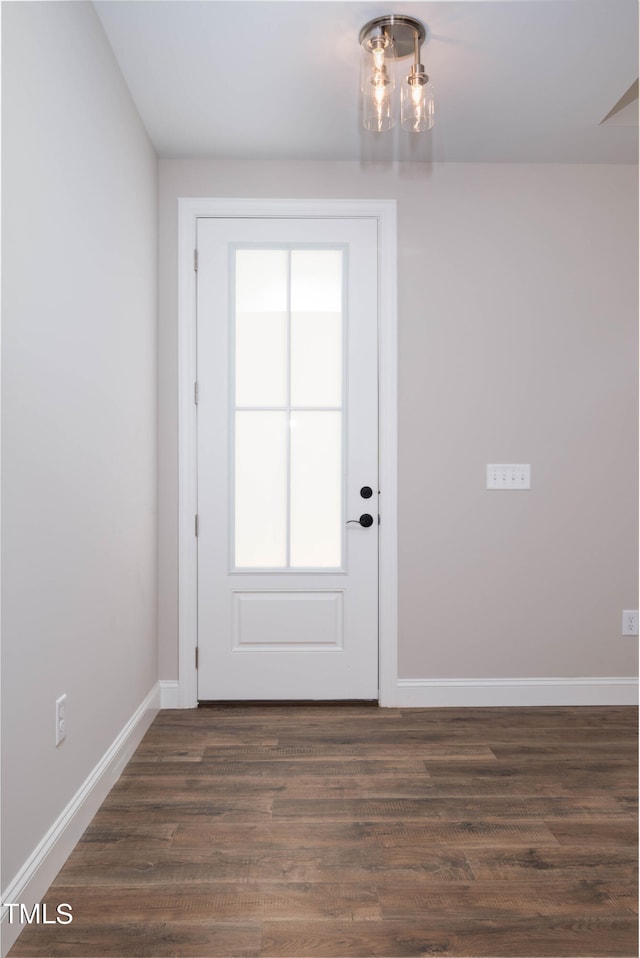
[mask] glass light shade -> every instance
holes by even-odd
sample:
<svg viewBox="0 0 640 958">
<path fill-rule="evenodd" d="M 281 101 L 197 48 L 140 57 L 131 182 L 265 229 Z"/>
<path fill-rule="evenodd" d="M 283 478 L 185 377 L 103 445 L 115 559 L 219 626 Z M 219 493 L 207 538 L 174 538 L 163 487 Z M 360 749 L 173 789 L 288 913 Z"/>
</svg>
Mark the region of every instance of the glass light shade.
<svg viewBox="0 0 640 958">
<path fill-rule="evenodd" d="M 395 86 L 395 79 L 391 64 L 395 58 L 393 39 L 380 33 L 364 39 L 361 45 L 361 90 L 363 97 L 363 125 L 366 130 L 381 131 L 390 129 L 394 123 L 391 96 Z"/>
<path fill-rule="evenodd" d="M 403 129 L 412 132 L 421 132 L 431 129 L 434 124 L 434 108 L 433 85 L 430 79 L 423 75 L 411 73 L 403 79 L 401 90 L 401 124 Z"/>
</svg>

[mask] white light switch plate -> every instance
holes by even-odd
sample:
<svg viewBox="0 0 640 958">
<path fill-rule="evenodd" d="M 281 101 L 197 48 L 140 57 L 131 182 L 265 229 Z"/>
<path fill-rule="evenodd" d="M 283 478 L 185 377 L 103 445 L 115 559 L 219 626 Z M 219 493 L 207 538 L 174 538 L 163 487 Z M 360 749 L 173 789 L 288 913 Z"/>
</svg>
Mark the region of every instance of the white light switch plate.
<svg viewBox="0 0 640 958">
<path fill-rule="evenodd" d="M 530 473 L 530 464 L 487 464 L 487 489 L 498 490 L 527 490 L 531 488 Z"/>
</svg>

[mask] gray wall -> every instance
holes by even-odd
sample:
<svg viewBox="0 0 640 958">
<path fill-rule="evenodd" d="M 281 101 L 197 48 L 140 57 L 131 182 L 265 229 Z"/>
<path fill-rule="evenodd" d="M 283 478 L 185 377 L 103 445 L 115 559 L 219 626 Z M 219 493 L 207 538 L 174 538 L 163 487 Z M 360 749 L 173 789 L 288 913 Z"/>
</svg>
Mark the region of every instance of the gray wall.
<svg viewBox="0 0 640 958">
<path fill-rule="evenodd" d="M 637 166 L 458 164 L 380 169 L 345 163 L 168 160 L 160 160 L 159 501 L 159 617 L 161 678 L 177 678 L 177 247 L 177 196 L 397 198 L 399 218 L 399 675 L 406 678 L 626 676 L 636 674 L 637 639 L 620 636 L 622 608 L 637 608 Z M 526 494 L 500 494 L 484 489 L 487 462 L 531 462 L 533 489 Z"/>
<path fill-rule="evenodd" d="M 2 458 L 3 473 L 2 532 L 3 888 L 7 886 L 157 681 L 156 606 L 157 580 L 157 456 L 156 403 L 157 301 L 157 162 L 91 3 L 3 3 L 2 166 L 3 181 Z M 54 743 L 54 702 L 65 691 L 68 696 L 68 738 L 58 749 Z"/>
</svg>

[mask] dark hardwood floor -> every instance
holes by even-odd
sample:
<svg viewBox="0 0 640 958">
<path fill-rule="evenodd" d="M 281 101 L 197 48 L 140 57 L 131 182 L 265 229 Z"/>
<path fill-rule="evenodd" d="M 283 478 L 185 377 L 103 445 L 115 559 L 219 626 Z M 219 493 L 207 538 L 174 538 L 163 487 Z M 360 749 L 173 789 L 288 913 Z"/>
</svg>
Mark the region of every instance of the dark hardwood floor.
<svg viewBox="0 0 640 958">
<path fill-rule="evenodd" d="M 53 910 L 62 901 L 73 907 L 73 924 L 28 926 L 10 953 L 11 958 L 124 956 L 128 958 L 278 956 L 322 958 L 444 956 L 559 958 L 637 956 L 637 710 L 632 708 L 382 709 L 359 707 L 254 707 L 162 711 L 44 899 Z"/>
</svg>

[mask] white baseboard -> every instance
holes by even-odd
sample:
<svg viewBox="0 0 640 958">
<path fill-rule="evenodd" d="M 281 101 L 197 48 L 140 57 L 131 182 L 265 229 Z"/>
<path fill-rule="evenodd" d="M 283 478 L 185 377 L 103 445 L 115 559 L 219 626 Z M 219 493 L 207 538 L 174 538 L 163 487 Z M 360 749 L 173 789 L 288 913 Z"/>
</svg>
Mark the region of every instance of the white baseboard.
<svg viewBox="0 0 640 958">
<path fill-rule="evenodd" d="M 638 705 L 638 679 L 630 677 L 578 677 L 572 678 L 406 679 L 398 679 L 396 707 L 466 707 L 539 706 L 579 706 Z"/>
<path fill-rule="evenodd" d="M 22 902 L 31 909 L 42 898 L 119 776 L 153 720 L 161 704 L 161 685 L 157 682 L 54 823 L 15 877 L 2 893 L 2 903 Z M 8 908 L 4 907 L 1 921 L 2 944 L 1 953 L 4 958 L 21 932 L 22 926 L 8 922 Z"/>
<path fill-rule="evenodd" d="M 180 689 L 178 680 L 159 680 L 160 696 L 160 707 L 163 709 L 176 709 L 180 708 Z"/>
</svg>

